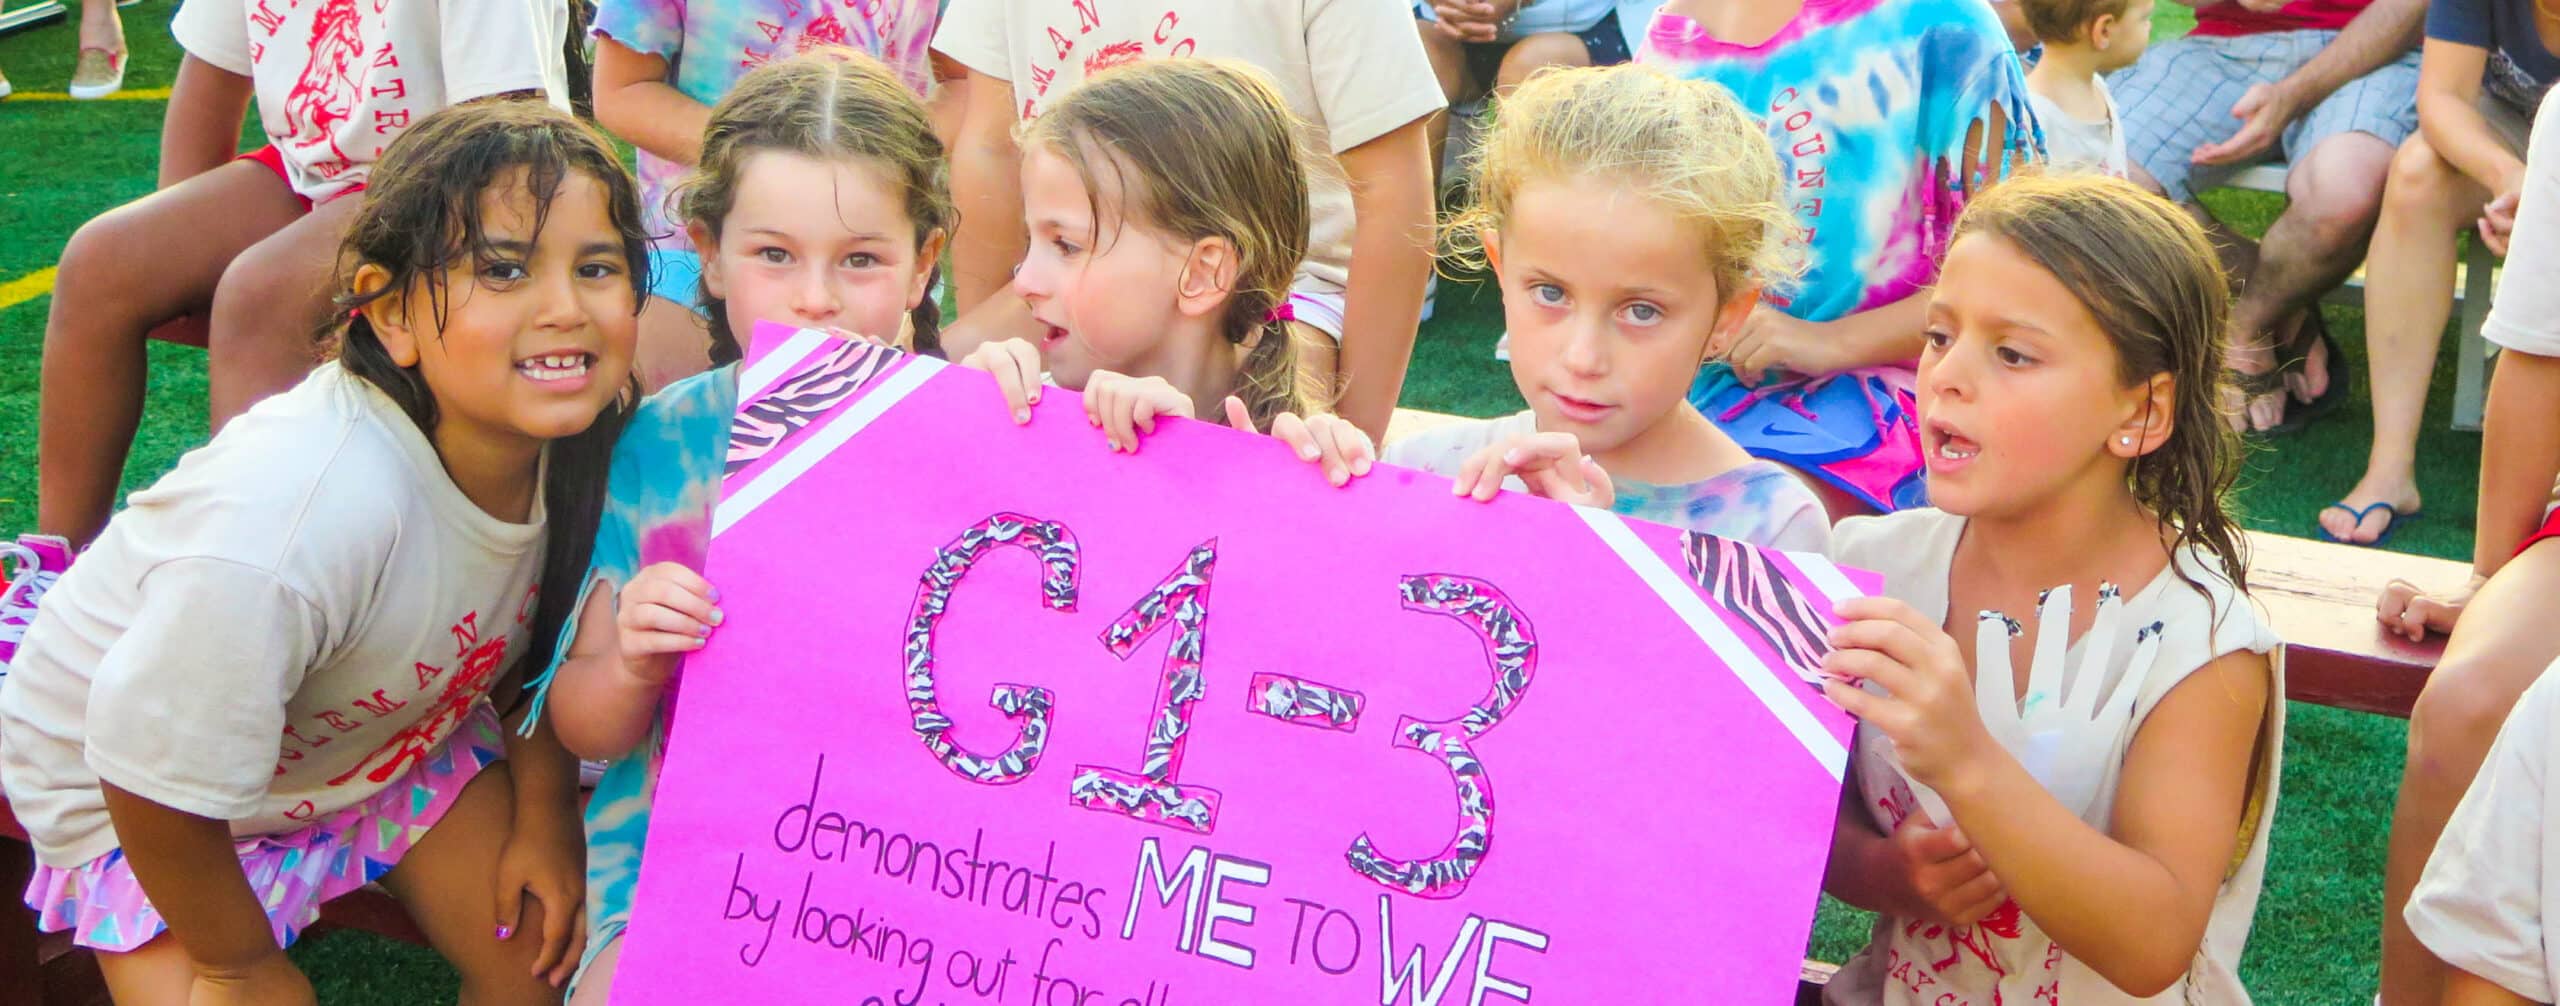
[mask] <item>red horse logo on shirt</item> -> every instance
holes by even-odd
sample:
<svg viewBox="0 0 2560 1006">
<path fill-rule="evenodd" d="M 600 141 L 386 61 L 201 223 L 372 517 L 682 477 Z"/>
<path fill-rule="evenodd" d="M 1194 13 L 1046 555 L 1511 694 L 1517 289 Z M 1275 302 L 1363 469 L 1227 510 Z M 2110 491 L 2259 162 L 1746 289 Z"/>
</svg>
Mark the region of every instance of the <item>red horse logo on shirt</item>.
<svg viewBox="0 0 2560 1006">
<path fill-rule="evenodd" d="M 414 723 L 393 735 L 386 743 L 345 773 L 328 781 L 327 786 L 341 786 L 371 766 L 364 778 L 375 784 L 387 783 L 412 764 L 422 762 L 451 729 L 460 723 L 474 705 L 487 694 L 505 663 L 506 638 L 503 632 L 484 640 L 480 637 L 475 611 L 451 628 L 456 641 L 459 666 L 451 672 L 428 710 Z"/>
<path fill-rule="evenodd" d="M 351 118 L 361 93 L 359 74 L 365 66 L 367 47 L 362 35 L 362 22 L 355 0 L 324 0 L 313 13 L 308 60 L 284 101 L 284 115 L 298 147 L 326 146 L 330 158 L 315 165 L 346 165 L 351 160 L 336 142 L 337 127 Z M 322 174 L 335 173 L 323 166 Z"/>
<path fill-rule="evenodd" d="M 851 46 L 853 42 L 850 33 L 834 11 L 821 8 L 823 12 L 804 27 L 801 37 L 795 44 L 796 51 L 807 52 L 820 46 Z"/>
</svg>

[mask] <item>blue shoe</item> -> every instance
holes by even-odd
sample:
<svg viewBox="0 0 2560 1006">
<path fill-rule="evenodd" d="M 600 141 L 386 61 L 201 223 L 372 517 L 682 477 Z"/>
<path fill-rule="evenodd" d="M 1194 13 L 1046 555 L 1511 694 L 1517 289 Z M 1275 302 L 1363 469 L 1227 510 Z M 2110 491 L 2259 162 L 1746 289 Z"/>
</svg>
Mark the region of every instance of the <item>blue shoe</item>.
<svg viewBox="0 0 2560 1006">
<path fill-rule="evenodd" d="M 2401 524 L 2417 520 L 2422 514 L 2418 513 L 2402 514 L 2388 502 L 2377 502 L 2360 509 L 2352 507 L 2340 501 L 2323 508 L 2322 512 L 2337 510 L 2350 514 L 2355 524 L 2360 527 L 2366 517 L 2376 510 L 2384 511 L 2388 518 L 2386 526 L 2372 542 L 2354 542 L 2339 538 L 2329 533 L 2324 525 L 2317 528 L 2319 537 L 2326 542 L 2378 548 L 2385 546 Z"/>
</svg>

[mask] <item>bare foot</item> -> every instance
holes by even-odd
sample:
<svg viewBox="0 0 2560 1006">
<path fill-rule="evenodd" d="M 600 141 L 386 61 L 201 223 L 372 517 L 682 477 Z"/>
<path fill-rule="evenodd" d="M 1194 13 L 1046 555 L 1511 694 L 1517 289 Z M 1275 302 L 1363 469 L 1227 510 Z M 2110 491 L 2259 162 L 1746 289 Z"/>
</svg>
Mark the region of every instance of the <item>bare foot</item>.
<svg viewBox="0 0 2560 1006">
<path fill-rule="evenodd" d="M 2334 506 L 2322 509 L 2317 518 L 2319 525 L 2332 537 L 2348 543 L 2364 545 L 2375 542 L 2391 524 L 2394 510 L 2402 518 L 2416 515 L 2422 508 L 2422 498 L 2414 482 L 2385 481 L 2369 475 L 2339 502 L 2349 509 L 2366 512 L 2360 521 L 2347 511 Z M 2373 508 L 2374 503 L 2387 503 L 2391 509 Z"/>
<path fill-rule="evenodd" d="M 2328 343 L 2313 336 L 2304 351 L 2304 363 L 2300 369 L 2285 376 L 2286 385 L 2296 401 L 2307 404 L 2317 400 L 2328 391 L 2333 361 L 2330 356 Z M 2309 312 L 2317 307 L 2306 310 L 2303 323 L 2297 327 L 2294 339 L 2299 340 L 2304 337 L 2303 329 L 2309 325 Z"/>
</svg>

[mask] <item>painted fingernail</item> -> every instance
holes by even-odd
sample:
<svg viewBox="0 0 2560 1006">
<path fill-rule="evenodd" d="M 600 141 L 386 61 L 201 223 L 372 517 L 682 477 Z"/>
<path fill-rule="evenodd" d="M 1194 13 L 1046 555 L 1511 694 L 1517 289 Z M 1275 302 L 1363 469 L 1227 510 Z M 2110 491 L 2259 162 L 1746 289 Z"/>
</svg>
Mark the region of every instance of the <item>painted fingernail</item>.
<svg viewBox="0 0 2560 1006">
<path fill-rule="evenodd" d="M 724 623 L 725 619 L 725 613 L 722 609 L 714 608 L 711 614 L 709 625 L 716 626 Z"/>
<path fill-rule="evenodd" d="M 722 600 L 722 592 L 716 587 L 711 587 L 708 593 L 708 599 L 716 605 Z"/>
<path fill-rule="evenodd" d="M 697 636 L 707 638 L 711 633 L 712 627 L 706 624 L 698 627 Z"/>
<path fill-rule="evenodd" d="M 496 939 L 504 941 L 510 938 L 514 930 L 511 926 L 501 924 L 497 926 L 495 931 Z"/>
<path fill-rule="evenodd" d="M 1028 410 L 1022 409 L 1017 409 L 1013 414 L 1014 421 L 1018 424 L 1027 423 L 1029 416 Z"/>
</svg>

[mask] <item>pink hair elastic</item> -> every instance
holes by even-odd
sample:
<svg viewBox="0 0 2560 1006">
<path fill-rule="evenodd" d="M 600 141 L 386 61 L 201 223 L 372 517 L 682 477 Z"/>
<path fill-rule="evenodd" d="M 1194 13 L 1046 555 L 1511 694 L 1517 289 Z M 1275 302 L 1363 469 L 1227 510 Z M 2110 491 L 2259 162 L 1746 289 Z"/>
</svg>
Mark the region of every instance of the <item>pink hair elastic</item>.
<svg viewBox="0 0 2560 1006">
<path fill-rule="evenodd" d="M 1265 323 L 1276 322 L 1294 322 L 1297 318 L 1293 303 L 1284 299 L 1266 314 L 1264 319 Z"/>
</svg>

